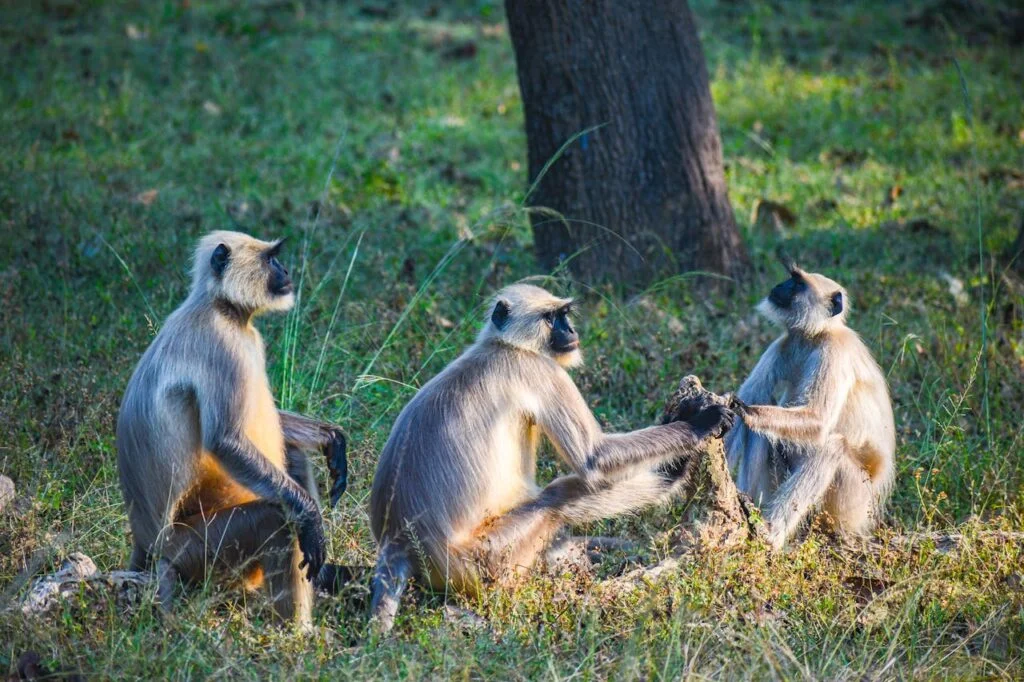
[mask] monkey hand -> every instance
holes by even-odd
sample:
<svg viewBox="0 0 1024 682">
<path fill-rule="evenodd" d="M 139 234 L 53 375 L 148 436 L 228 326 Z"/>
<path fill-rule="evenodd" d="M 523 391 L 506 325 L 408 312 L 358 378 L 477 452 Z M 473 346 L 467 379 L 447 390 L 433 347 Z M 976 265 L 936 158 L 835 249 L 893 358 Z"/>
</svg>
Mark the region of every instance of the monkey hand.
<svg viewBox="0 0 1024 682">
<path fill-rule="evenodd" d="M 299 518 L 297 532 L 299 547 L 303 555 L 303 560 L 299 565 L 299 569 L 305 568 L 308 581 L 314 580 L 319 573 L 326 559 L 326 541 L 321 517 L 318 512 L 304 514 Z"/>
<path fill-rule="evenodd" d="M 701 439 L 708 438 L 720 438 L 728 432 L 735 420 L 735 413 L 727 407 L 717 404 L 711 404 L 688 420 L 693 429 Z"/>
<path fill-rule="evenodd" d="M 734 394 L 728 394 L 728 408 L 734 412 L 742 418 L 749 413 L 749 406 Z"/>
</svg>

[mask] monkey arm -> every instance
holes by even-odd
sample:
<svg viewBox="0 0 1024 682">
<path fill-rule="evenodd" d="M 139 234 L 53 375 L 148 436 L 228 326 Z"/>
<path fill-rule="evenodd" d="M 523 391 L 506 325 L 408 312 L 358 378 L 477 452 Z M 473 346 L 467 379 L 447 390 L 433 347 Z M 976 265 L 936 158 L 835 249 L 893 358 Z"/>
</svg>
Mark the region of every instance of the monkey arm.
<svg viewBox="0 0 1024 682">
<path fill-rule="evenodd" d="M 243 436 L 223 435 L 206 443 L 206 447 L 234 480 L 263 498 L 280 502 L 295 520 L 299 520 L 306 516 L 319 516 L 319 511 L 309 494 L 302 488 L 300 484 L 272 465 L 253 444 Z"/>
<path fill-rule="evenodd" d="M 273 466 L 248 439 L 240 435 L 222 434 L 209 440 L 205 446 L 234 480 L 265 499 L 278 501 L 296 523 L 299 546 L 304 556 L 304 561 L 300 568 L 307 567 L 308 578 L 312 580 L 319 572 L 326 558 L 326 544 L 320 511 L 314 499 L 294 480 Z"/>
<path fill-rule="evenodd" d="M 584 472 L 598 472 L 603 475 L 609 475 L 636 465 L 658 462 L 675 458 L 682 454 L 696 450 L 702 441 L 709 433 L 702 434 L 685 421 L 678 421 L 669 424 L 649 427 L 628 433 L 610 434 L 602 434 L 592 451 L 586 456 Z"/>
<path fill-rule="evenodd" d="M 748 406 L 740 411 L 744 424 L 754 432 L 776 439 L 799 443 L 817 443 L 823 440 L 825 432 L 823 421 L 811 406 L 783 407 L 768 405 L 759 406 Z"/>
<path fill-rule="evenodd" d="M 543 407 L 536 415 L 537 423 L 570 467 L 586 482 L 591 483 L 630 467 L 642 464 L 657 464 L 698 448 L 704 438 L 715 435 L 715 431 L 727 410 L 715 404 L 698 415 L 693 422 L 679 421 L 622 434 L 604 434 L 575 385 L 567 374 L 563 374 L 548 395 L 536 397 Z"/>
<path fill-rule="evenodd" d="M 769 347 L 761 357 L 751 373 L 738 390 L 736 395 L 746 403 L 759 405 L 768 403 L 772 398 L 773 390 L 778 381 L 781 374 L 779 349 L 781 344 L 781 339 L 777 339 Z"/>
<path fill-rule="evenodd" d="M 823 444 L 835 427 L 854 381 L 853 375 L 845 369 L 820 359 L 810 370 L 805 370 L 806 377 L 803 385 L 797 387 L 797 395 L 805 396 L 804 404 L 785 407 L 772 405 L 738 405 L 738 410 L 745 425 L 753 431 L 771 438 L 801 444 L 815 445 Z"/>
</svg>

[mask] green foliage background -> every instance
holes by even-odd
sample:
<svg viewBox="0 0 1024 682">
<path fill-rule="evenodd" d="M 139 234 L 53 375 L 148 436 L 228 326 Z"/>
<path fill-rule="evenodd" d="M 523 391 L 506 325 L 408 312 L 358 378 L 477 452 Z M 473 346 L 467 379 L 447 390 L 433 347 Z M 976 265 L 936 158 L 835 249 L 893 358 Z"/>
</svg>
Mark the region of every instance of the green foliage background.
<svg viewBox="0 0 1024 682">
<path fill-rule="evenodd" d="M 16 481 L 21 498 L 0 517 L 0 670 L 34 649 L 52 666 L 108 677 L 607 677 L 1006 677 L 1024 676 L 1024 563 L 1020 545 L 991 534 L 1022 529 L 1024 346 L 1021 306 L 994 259 L 1012 240 L 1024 203 L 1024 71 L 1013 4 L 936 1 L 911 3 L 693 2 L 710 68 L 733 203 L 756 267 L 735 294 L 707 296 L 707 278 L 692 274 L 664 280 L 640 295 L 592 282 L 549 281 L 549 286 L 581 296 L 587 366 L 576 374 L 581 388 L 608 429 L 629 429 L 650 423 L 679 376 L 696 372 L 713 391 L 734 390 L 775 332 L 752 315 L 753 304 L 782 275 L 771 254 L 780 242 L 805 265 L 845 283 L 853 297 L 852 325 L 866 338 L 890 379 L 898 423 L 898 481 L 883 537 L 958 527 L 967 537 L 960 551 L 945 555 L 932 544 L 851 557 L 819 534 L 781 558 L 756 546 L 734 555 L 695 558 L 661 579 L 625 594 L 587 576 L 535 577 L 518 590 L 471 602 L 423 594 L 406 604 L 394 640 L 368 639 L 358 594 L 321 603 L 311 637 L 272 628 L 261 600 L 209 589 L 189 600 L 175 618 L 159 624 L 148 608 L 125 610 L 87 593 L 47 619 L 27 618 L 11 609 L 33 572 L 51 570 L 70 550 L 86 551 L 103 570 L 125 564 L 127 527 L 114 467 L 113 428 L 119 396 L 139 355 L 187 290 L 189 253 L 199 234 L 223 228 L 294 237 L 288 259 L 303 288 L 294 315 L 264 321 L 272 380 L 282 405 L 339 422 L 350 436 L 352 484 L 341 506 L 328 514 L 332 558 L 357 565 L 373 562 L 365 506 L 377 452 L 403 402 L 472 339 L 488 293 L 502 284 L 536 274 L 524 211 L 526 153 L 514 63 L 500 4 L 482 2 L 374 4 L 319 2 L 6 2 L 0 12 L 0 358 L 0 471 Z M 584 529 L 638 539 L 644 564 L 663 557 L 686 516 L 682 505 Z M 797 215 L 781 232 L 752 218 L 759 199 L 781 202 Z M 484 627 L 466 627 L 445 604 L 483 615 Z M 549 456 L 541 475 L 558 470 Z"/>
</svg>

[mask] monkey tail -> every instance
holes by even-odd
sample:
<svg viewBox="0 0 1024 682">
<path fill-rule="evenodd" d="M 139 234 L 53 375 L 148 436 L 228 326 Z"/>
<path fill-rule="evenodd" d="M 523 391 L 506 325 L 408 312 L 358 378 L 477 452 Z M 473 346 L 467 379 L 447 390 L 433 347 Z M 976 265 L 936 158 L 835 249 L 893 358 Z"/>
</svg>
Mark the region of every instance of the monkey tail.
<svg viewBox="0 0 1024 682">
<path fill-rule="evenodd" d="M 404 548 L 394 541 L 384 540 L 379 555 L 372 583 L 371 612 L 371 622 L 378 633 L 386 634 L 392 629 L 401 597 L 407 586 L 412 574 L 412 565 Z"/>
<path fill-rule="evenodd" d="M 336 429 L 332 433 L 331 441 L 325 451 L 328 466 L 332 482 L 329 499 L 332 507 L 336 507 L 347 486 L 348 476 L 347 443 L 345 436 L 340 430 Z"/>
</svg>

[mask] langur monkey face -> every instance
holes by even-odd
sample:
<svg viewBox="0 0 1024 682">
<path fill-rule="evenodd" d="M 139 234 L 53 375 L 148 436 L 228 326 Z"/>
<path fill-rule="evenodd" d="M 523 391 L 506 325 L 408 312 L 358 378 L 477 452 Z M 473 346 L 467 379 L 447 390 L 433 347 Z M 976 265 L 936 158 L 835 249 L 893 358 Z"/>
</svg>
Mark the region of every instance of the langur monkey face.
<svg viewBox="0 0 1024 682">
<path fill-rule="evenodd" d="M 285 239 L 281 239 L 276 242 L 274 246 L 263 254 L 264 260 L 269 271 L 268 278 L 268 293 L 274 297 L 290 297 L 293 293 L 293 285 L 287 269 L 278 261 L 277 256 Z"/>
<path fill-rule="evenodd" d="M 571 311 L 571 304 L 567 304 L 556 311 L 549 311 L 543 315 L 543 319 L 549 330 L 549 340 L 548 345 L 551 351 L 556 355 L 568 354 L 578 350 L 580 346 L 579 337 L 569 318 Z"/>
<path fill-rule="evenodd" d="M 759 311 L 770 319 L 779 323 L 791 330 L 812 334 L 819 333 L 837 324 L 844 324 L 846 315 L 846 292 L 838 283 L 819 274 L 806 272 L 795 266 L 790 266 L 790 277 L 773 288 L 766 299 L 759 306 Z"/>
<path fill-rule="evenodd" d="M 221 232 L 211 235 L 208 265 L 211 275 L 214 296 L 231 304 L 251 315 L 256 315 L 269 311 L 287 311 L 294 305 L 294 287 L 288 271 L 278 259 L 284 239 L 268 242 L 231 232 Z"/>
<path fill-rule="evenodd" d="M 496 337 L 501 341 L 518 348 L 550 357 L 563 367 L 575 367 L 582 363 L 579 336 L 571 320 L 574 302 L 570 299 L 557 297 L 538 287 L 526 284 L 517 284 L 505 288 L 498 292 L 489 321 L 481 333 L 481 338 Z"/>
</svg>

